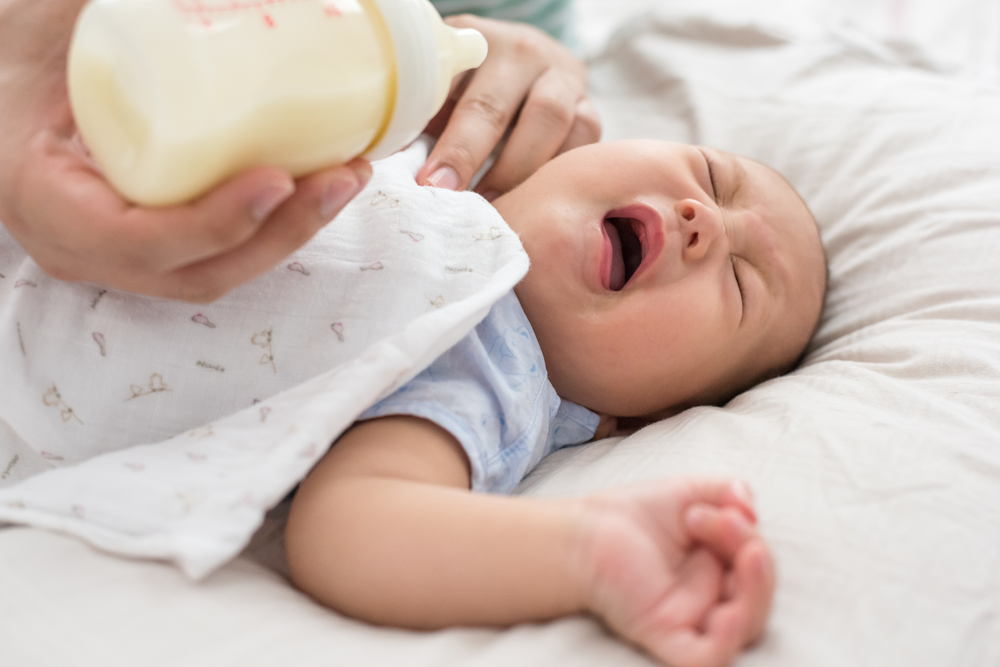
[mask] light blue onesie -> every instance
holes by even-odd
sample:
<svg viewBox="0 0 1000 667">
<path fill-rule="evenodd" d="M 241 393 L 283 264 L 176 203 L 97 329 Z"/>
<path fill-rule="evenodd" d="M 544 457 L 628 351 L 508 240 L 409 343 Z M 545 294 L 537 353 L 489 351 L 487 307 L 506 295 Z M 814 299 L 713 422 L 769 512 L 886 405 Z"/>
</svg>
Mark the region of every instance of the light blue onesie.
<svg viewBox="0 0 1000 667">
<path fill-rule="evenodd" d="M 494 305 L 484 320 L 471 332 L 407 384 L 363 413 L 358 419 L 404 414 L 426 418 L 448 431 L 460 442 L 470 460 L 473 491 L 509 493 L 543 457 L 561 447 L 586 442 L 592 438 L 599 422 L 598 415 L 576 404 L 560 399 L 548 379 L 542 354 L 530 325 L 515 295 L 512 291 Z"/>
<path fill-rule="evenodd" d="M 437 424 L 455 436 L 470 459 L 473 491 L 509 493 L 545 455 L 562 447 L 585 442 L 592 439 L 600 418 L 585 408 L 559 398 L 546 376 L 544 360 L 529 323 L 513 291 L 494 305 L 488 315 L 472 332 L 406 385 L 364 412 L 358 420 L 400 414 L 423 417 Z M 493 18 L 530 23 L 567 42 L 570 38 L 571 0 L 431 0 L 442 16 L 468 12 Z"/>
</svg>

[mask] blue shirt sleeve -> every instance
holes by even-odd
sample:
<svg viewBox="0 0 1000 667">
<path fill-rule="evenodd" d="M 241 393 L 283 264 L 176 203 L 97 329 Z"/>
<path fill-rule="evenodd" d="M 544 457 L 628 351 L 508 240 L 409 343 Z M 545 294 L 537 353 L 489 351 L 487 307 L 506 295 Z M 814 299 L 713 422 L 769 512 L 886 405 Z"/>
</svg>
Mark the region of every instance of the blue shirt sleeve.
<svg viewBox="0 0 1000 667">
<path fill-rule="evenodd" d="M 540 347 L 515 295 L 511 292 L 495 304 L 486 317 L 476 328 L 411 381 L 364 412 L 359 419 L 396 415 L 410 415 L 428 419 L 448 431 L 459 441 L 469 458 L 473 491 L 509 493 L 544 456 L 561 447 L 586 442 L 592 438 L 600 419 L 596 414 L 578 405 L 561 400 L 548 380 Z"/>
</svg>

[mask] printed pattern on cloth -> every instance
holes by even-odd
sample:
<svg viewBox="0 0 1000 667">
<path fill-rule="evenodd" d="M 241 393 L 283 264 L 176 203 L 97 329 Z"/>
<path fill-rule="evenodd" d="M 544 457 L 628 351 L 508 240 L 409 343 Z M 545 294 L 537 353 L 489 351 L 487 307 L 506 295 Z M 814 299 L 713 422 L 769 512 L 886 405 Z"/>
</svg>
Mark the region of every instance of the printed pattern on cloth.
<svg viewBox="0 0 1000 667">
<path fill-rule="evenodd" d="M 544 360 L 533 331 L 515 295 L 511 292 L 496 303 L 474 330 L 404 386 L 363 413 L 361 419 L 403 414 L 422 417 L 434 422 L 455 436 L 467 454 L 472 472 L 472 490 L 508 494 L 543 457 L 561 447 L 583 443 L 592 438 L 599 422 L 598 415 L 560 398 L 547 378 Z"/>
<path fill-rule="evenodd" d="M 519 241 L 493 208 L 476 194 L 418 187 L 412 178 L 427 156 L 427 144 L 421 140 L 408 149 L 377 164 L 370 185 L 309 243 L 280 266 L 210 305 L 194 305 L 57 281 L 47 277 L 0 226 L 0 355 L 6 378 L 0 389 L 0 520 L 65 530 L 118 553 L 175 559 L 191 576 L 202 576 L 240 550 L 268 508 L 286 494 L 360 412 L 407 381 L 464 336 L 526 272 L 528 261 Z"/>
</svg>

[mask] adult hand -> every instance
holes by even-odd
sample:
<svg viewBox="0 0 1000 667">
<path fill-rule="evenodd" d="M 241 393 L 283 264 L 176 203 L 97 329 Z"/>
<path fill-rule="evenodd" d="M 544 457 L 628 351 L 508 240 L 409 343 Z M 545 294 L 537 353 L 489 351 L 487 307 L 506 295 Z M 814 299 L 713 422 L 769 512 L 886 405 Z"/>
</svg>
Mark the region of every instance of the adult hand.
<svg viewBox="0 0 1000 667">
<path fill-rule="evenodd" d="M 490 52 L 481 67 L 456 78 L 444 106 L 427 128 L 428 133 L 440 135 L 440 139 L 417 176 L 418 184 L 464 190 L 493 151 L 509 132 L 509 138 L 495 162 L 477 185 L 476 190 L 490 199 L 515 187 L 549 159 L 572 148 L 597 141 L 600 136 L 600 120 L 587 95 L 587 75 L 584 65 L 564 46 L 540 30 L 528 25 L 464 15 L 445 19 L 450 26 L 477 29 L 487 38 Z"/>
<path fill-rule="evenodd" d="M 58 279 L 94 282 L 128 291 L 198 302 L 212 301 L 238 285 L 268 270 L 314 235 L 362 188 L 372 172 L 363 160 L 294 181 L 288 173 L 274 167 L 257 167 L 237 176 L 190 204 L 150 210 L 130 205 L 113 190 L 94 165 L 78 137 L 69 105 L 65 72 L 68 47 L 75 19 L 85 0 L 0 0 L 0 220 L 43 270 Z"/>
</svg>

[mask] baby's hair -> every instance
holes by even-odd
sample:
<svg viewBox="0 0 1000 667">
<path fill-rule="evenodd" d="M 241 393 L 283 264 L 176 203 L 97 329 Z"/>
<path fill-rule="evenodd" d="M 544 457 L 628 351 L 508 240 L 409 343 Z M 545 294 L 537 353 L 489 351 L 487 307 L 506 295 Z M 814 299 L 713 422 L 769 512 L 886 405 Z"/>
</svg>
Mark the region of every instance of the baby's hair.
<svg viewBox="0 0 1000 667">
<path fill-rule="evenodd" d="M 823 258 L 823 282 L 821 298 L 820 309 L 812 328 L 806 343 L 801 352 L 795 360 L 788 368 L 778 374 L 783 375 L 794 370 L 800 366 L 809 352 L 810 345 L 815 337 L 824 318 L 827 302 L 826 298 L 830 279 L 830 272 L 827 252 L 825 246 L 821 245 L 821 250 Z"/>
</svg>

